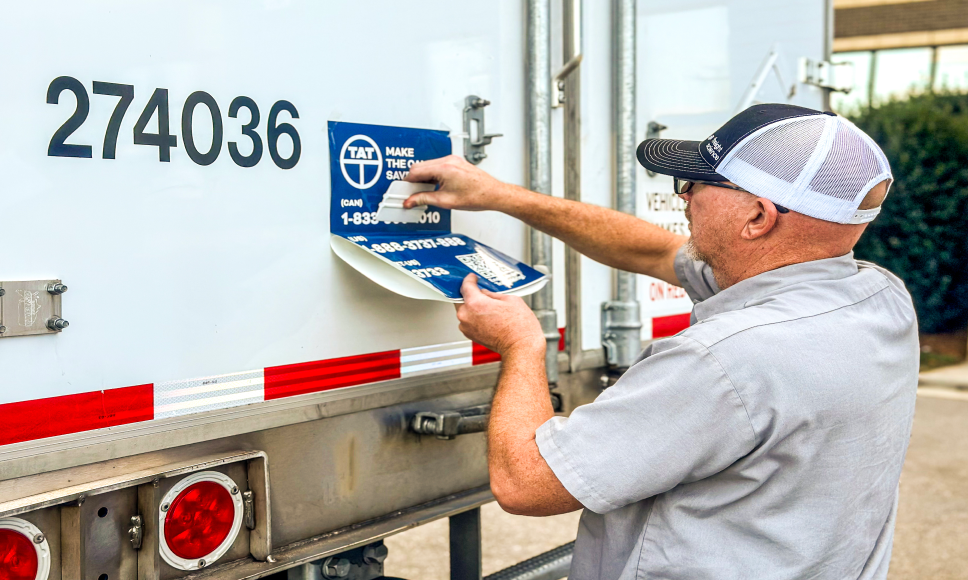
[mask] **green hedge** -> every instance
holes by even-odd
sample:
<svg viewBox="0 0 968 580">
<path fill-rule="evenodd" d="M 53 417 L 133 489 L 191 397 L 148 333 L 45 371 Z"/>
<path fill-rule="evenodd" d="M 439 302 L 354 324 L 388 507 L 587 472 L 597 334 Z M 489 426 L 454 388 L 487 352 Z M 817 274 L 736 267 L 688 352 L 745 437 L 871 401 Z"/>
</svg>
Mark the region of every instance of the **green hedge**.
<svg viewBox="0 0 968 580">
<path fill-rule="evenodd" d="M 852 120 L 882 146 L 890 162 L 895 180 L 880 215 L 869 227 L 855 249 L 856 257 L 882 265 L 902 278 L 913 297 L 922 333 L 939 333 L 964 329 L 968 323 L 968 94 L 918 94 L 904 100 L 891 101 L 852 116 Z"/>
</svg>

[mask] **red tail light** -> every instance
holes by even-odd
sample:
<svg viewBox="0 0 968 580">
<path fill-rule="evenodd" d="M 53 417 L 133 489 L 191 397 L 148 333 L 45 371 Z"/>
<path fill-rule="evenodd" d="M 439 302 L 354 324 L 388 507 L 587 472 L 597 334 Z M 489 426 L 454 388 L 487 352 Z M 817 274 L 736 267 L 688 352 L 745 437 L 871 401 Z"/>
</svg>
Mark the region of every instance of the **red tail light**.
<svg viewBox="0 0 968 580">
<path fill-rule="evenodd" d="M 184 570 L 199 569 L 213 563 L 231 547 L 239 531 L 242 515 L 242 504 L 240 491 L 231 478 L 217 472 L 201 472 L 185 478 L 169 491 L 163 498 L 159 518 L 162 532 L 161 551 L 163 557 L 171 566 Z"/>
<path fill-rule="evenodd" d="M 39 564 L 38 557 L 31 540 L 19 532 L 7 529 L 0 529 L 0 580 L 36 580 Z"/>
<path fill-rule="evenodd" d="M 218 483 L 210 481 L 201 481 L 190 486 L 180 493 L 172 502 L 165 518 L 165 538 L 170 548 L 177 556 L 187 559 L 200 559 L 216 550 L 230 534 L 235 514 L 235 510 L 229 490 Z"/>
<path fill-rule="evenodd" d="M 17 518 L 0 518 L 0 580 L 46 580 L 49 570 L 50 561 L 48 544 L 40 530 L 28 522 Z"/>
</svg>

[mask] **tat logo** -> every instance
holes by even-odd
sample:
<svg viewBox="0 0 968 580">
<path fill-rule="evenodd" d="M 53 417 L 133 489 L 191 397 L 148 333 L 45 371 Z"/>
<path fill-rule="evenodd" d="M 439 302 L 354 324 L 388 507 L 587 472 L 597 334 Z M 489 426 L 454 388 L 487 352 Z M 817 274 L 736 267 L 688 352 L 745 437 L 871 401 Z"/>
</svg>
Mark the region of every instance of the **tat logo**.
<svg viewBox="0 0 968 580">
<path fill-rule="evenodd" d="M 347 182 L 356 189 L 366 189 L 373 186 L 379 179 L 383 169 L 383 158 L 379 148 L 373 139 L 365 135 L 355 135 L 346 140 L 340 152 L 339 161 L 342 173 Z"/>
</svg>

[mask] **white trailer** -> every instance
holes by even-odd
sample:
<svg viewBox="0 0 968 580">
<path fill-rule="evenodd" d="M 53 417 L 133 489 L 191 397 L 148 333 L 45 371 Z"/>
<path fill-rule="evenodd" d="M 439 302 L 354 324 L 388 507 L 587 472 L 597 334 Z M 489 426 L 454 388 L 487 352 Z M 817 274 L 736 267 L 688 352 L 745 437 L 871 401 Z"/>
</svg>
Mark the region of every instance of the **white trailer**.
<svg viewBox="0 0 968 580">
<path fill-rule="evenodd" d="M 479 506 L 490 500 L 482 431 L 500 360 L 459 335 L 450 305 L 404 298 L 379 287 L 336 257 L 330 249 L 330 121 L 447 131 L 458 155 L 479 136 L 464 134 L 468 95 L 487 99 L 486 128 L 500 134 L 474 158 L 490 174 L 547 193 L 620 208 L 682 232 L 681 208 L 667 179 L 649 176 L 634 161 L 634 144 L 665 125 L 663 136 L 701 139 L 732 115 L 754 82 L 753 98 L 823 108 L 824 90 L 797 81 L 797 60 L 823 61 L 829 49 L 831 3 L 823 0 L 615 1 L 595 3 L 505 0 L 485 4 L 440 1 L 341 3 L 292 0 L 127 2 L 53 0 L 5 5 L 0 18 L 0 331 L 0 576 L 15 580 L 251 579 L 272 575 L 371 578 L 382 576 L 383 537 L 438 518 L 452 517 L 452 577 L 480 577 Z M 531 299 L 549 338 L 551 394 L 563 414 L 597 396 L 609 367 L 621 369 L 642 342 L 675 333 L 687 324 L 691 304 L 680 290 L 655 280 L 616 274 L 502 215 L 454 213 L 453 229 L 551 273 L 554 285 Z"/>
</svg>

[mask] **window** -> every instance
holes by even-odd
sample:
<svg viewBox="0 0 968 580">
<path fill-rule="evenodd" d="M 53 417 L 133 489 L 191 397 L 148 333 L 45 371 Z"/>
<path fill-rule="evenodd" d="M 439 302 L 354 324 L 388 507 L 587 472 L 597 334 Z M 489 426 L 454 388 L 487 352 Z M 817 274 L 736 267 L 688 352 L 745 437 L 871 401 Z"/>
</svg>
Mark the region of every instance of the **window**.
<svg viewBox="0 0 968 580">
<path fill-rule="evenodd" d="M 831 94 L 831 105 L 834 110 L 843 114 L 850 114 L 869 104 L 869 89 L 872 52 L 867 50 L 862 52 L 848 52 L 835 54 L 832 60 L 834 64 L 844 63 L 848 66 L 835 66 L 834 71 L 837 83 L 851 84 L 853 88 L 849 93 L 835 92 Z"/>
<path fill-rule="evenodd" d="M 877 51 L 873 68 L 875 72 L 873 100 L 875 104 L 895 98 L 902 98 L 913 92 L 919 92 L 928 89 L 930 84 L 933 51 L 932 47 L 920 47 Z"/>
<path fill-rule="evenodd" d="M 834 68 L 838 83 L 850 84 L 854 87 L 850 93 L 833 93 L 831 97 L 832 108 L 842 114 L 851 114 L 863 107 L 884 102 L 894 98 L 903 98 L 911 94 L 926 91 L 931 87 L 935 90 L 968 91 L 968 44 L 955 46 L 924 47 L 836 53 L 833 57 L 834 64 L 849 63 L 853 65 L 853 77 L 848 66 Z"/>
<path fill-rule="evenodd" d="M 937 48 L 937 61 L 934 88 L 938 90 L 946 89 L 953 90 L 968 90 L 968 46 L 946 46 Z"/>
</svg>

